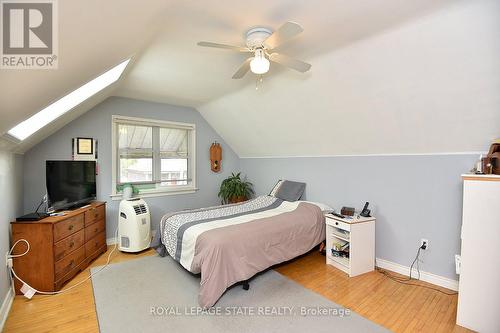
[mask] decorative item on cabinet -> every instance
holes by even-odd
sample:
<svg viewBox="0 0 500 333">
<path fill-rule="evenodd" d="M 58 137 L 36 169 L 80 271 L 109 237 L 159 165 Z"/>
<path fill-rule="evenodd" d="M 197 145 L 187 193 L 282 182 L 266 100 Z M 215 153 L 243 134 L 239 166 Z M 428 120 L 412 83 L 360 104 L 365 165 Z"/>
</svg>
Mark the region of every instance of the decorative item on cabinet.
<svg viewBox="0 0 500 333">
<path fill-rule="evenodd" d="M 351 207 L 347 207 L 345 206 L 341 208 L 341 214 L 347 216 L 353 216 L 355 212 L 355 209 Z"/>
<path fill-rule="evenodd" d="M 214 172 L 219 172 L 221 169 L 222 153 L 222 149 L 220 145 L 220 144 L 215 141 L 211 146 L 210 148 L 210 152 L 211 170 Z"/>
<path fill-rule="evenodd" d="M 487 174 L 495 174 L 500 175 L 500 143 L 499 143 L 494 142 L 490 147 L 490 149 L 487 156 L 483 159 L 483 172 Z"/>
</svg>

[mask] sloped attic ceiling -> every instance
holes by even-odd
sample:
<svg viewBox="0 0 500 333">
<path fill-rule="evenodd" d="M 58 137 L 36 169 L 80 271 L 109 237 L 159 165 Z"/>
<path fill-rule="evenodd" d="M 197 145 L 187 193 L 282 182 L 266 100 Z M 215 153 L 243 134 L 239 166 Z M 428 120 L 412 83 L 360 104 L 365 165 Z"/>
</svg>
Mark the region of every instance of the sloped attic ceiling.
<svg viewBox="0 0 500 333">
<path fill-rule="evenodd" d="M 187 1 L 148 1 L 147 5 L 129 0 L 96 1 L 59 1 L 60 33 L 60 62 L 58 71 L 0 71 L 1 133 L 63 95 L 134 53 L 136 58 L 121 82 L 99 94 L 25 142 L 20 150 L 25 150 L 110 95 L 115 95 L 196 107 L 240 156 L 328 155 L 339 154 L 404 153 L 485 150 L 490 139 L 500 132 L 499 69 L 499 1 L 435 0 L 403 1 L 382 0 L 364 1 L 323 0 Z M 245 31 L 259 24 L 275 29 L 288 19 L 304 26 L 305 32 L 295 40 L 282 47 L 280 51 L 313 64 L 312 71 L 303 75 L 273 65 L 260 90 L 255 91 L 255 76 L 250 74 L 238 82 L 230 77 L 246 56 L 228 51 L 196 47 L 196 42 L 202 40 L 243 44 Z"/>
<path fill-rule="evenodd" d="M 207 120 L 240 156 L 280 156 L 465 152 L 486 150 L 492 140 L 500 135 L 500 1 L 481 0 L 477 1 L 393 1 L 385 0 L 363 1 L 323 1 L 256 0 L 251 2 L 223 1 L 207 3 L 182 2 L 171 8 L 171 22 L 177 29 L 165 29 L 141 57 L 117 93 L 124 96 L 185 104 L 196 107 Z M 305 29 L 304 33 L 280 49 L 285 53 L 311 63 L 312 71 L 302 74 L 273 65 L 259 90 L 255 90 L 255 75 L 249 73 L 241 82 L 230 78 L 246 56 L 230 51 L 197 47 L 196 42 L 202 40 L 241 45 L 244 40 L 244 32 L 256 25 L 268 26 L 275 29 L 288 20 L 299 22 Z"/>
<path fill-rule="evenodd" d="M 292 52 L 312 63 L 312 71 L 306 75 L 285 71 L 266 77 L 262 88 L 256 91 L 252 85 L 197 107 L 201 113 L 241 157 L 270 156 L 313 156 L 363 154 L 394 154 L 468 152 L 485 152 L 493 140 L 500 138 L 500 1 L 457 1 L 452 4 L 367 38 L 318 54 L 302 55 L 301 50 Z M 336 36 L 335 29 L 329 28 L 330 36 Z M 309 40 L 306 27 L 305 44 Z M 299 40 L 294 46 L 301 45 L 303 41 Z"/>
<path fill-rule="evenodd" d="M 58 70 L 24 70 L 0 69 L 0 134 L 6 133 L 11 128 L 39 111 L 48 105 L 101 74 L 122 61 L 141 52 L 161 26 L 169 3 L 162 0 L 151 0 L 146 4 L 134 0 L 84 0 L 80 1 L 58 1 L 58 14 L 59 26 L 58 33 L 59 55 Z M 24 151 L 94 106 L 110 95 L 116 86 L 110 86 L 35 134 L 11 149 L 19 151 Z"/>
<path fill-rule="evenodd" d="M 287 21 L 296 21 L 306 29 L 299 37 L 279 49 L 294 57 L 306 60 L 370 37 L 405 24 L 415 18 L 432 12 L 457 0 L 422 0 L 404 2 L 388 0 L 353 1 L 335 0 L 331 1 L 317 0 L 304 1 L 300 0 L 265 0 L 243 1 L 222 0 L 200 1 L 189 0 L 176 2 L 170 6 L 165 18 L 163 29 L 143 53 L 117 92 L 120 96 L 186 105 L 195 107 L 255 83 L 255 75 L 247 75 L 243 80 L 234 80 L 230 78 L 248 55 L 235 52 L 200 47 L 196 45 L 198 41 L 213 41 L 236 45 L 244 45 L 246 32 L 256 26 L 264 26 L 274 30 Z M 270 79 L 281 72 L 278 66 L 272 66 Z M 323 69 L 314 65 L 313 72 Z"/>
</svg>

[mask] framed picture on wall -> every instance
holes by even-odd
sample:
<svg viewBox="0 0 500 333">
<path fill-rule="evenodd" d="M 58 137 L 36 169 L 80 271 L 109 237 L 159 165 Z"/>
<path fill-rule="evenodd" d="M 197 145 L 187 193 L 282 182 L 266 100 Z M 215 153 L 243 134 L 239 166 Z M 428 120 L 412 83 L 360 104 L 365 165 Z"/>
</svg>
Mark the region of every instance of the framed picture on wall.
<svg viewBox="0 0 500 333">
<path fill-rule="evenodd" d="M 77 154 L 80 155 L 93 155 L 93 146 L 94 146 L 92 138 L 84 138 L 78 137 L 77 139 L 76 137 Z"/>
<path fill-rule="evenodd" d="M 97 160 L 98 156 L 98 140 L 93 138 L 75 137 L 77 138 L 72 138 L 72 160 L 85 160 L 89 161 L 93 160 Z"/>
</svg>

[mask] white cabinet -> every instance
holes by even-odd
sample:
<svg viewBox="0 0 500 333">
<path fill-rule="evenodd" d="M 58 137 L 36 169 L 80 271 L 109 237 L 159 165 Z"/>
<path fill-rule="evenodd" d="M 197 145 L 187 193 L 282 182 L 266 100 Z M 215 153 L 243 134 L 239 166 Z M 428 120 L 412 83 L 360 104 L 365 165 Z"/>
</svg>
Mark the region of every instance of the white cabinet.
<svg viewBox="0 0 500 333">
<path fill-rule="evenodd" d="M 374 269 L 375 261 L 375 218 L 355 217 L 351 219 L 343 219 L 330 214 L 326 214 L 326 263 L 335 267 L 345 272 L 351 277 L 375 270 Z M 340 250 L 339 246 L 347 251 L 336 251 L 332 254 L 332 249 L 336 250 Z M 345 252 L 349 256 L 336 256 L 340 253 Z"/>
<path fill-rule="evenodd" d="M 500 332 L 500 175 L 463 175 L 463 207 L 461 257 L 461 271 L 459 281 L 459 290 L 457 316 L 457 324 L 464 327 L 483 333 L 494 332 Z"/>
</svg>

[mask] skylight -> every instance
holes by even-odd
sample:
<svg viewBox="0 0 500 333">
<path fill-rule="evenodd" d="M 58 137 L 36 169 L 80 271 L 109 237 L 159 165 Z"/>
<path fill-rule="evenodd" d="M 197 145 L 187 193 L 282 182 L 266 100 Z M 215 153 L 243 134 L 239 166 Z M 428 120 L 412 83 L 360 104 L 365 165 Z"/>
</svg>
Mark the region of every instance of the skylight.
<svg viewBox="0 0 500 333">
<path fill-rule="evenodd" d="M 56 119 L 84 101 L 119 79 L 130 60 L 130 58 L 121 63 L 80 87 L 40 111 L 31 117 L 17 125 L 8 131 L 10 135 L 22 141 L 40 129 Z"/>
</svg>

